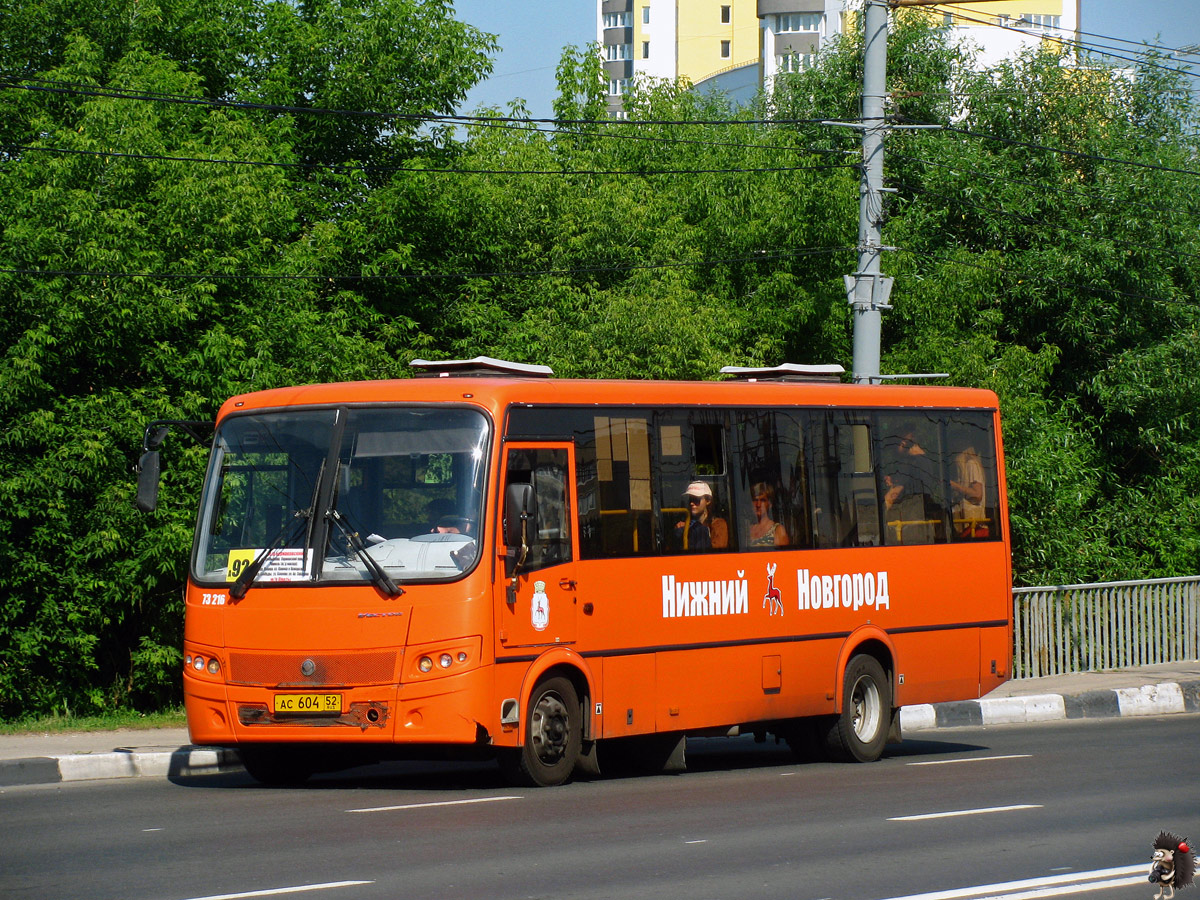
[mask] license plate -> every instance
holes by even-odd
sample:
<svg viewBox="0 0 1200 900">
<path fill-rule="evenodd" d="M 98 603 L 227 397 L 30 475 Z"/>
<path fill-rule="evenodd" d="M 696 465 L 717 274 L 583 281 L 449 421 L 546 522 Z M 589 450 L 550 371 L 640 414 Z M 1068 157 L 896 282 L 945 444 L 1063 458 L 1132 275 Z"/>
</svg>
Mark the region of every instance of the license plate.
<svg viewBox="0 0 1200 900">
<path fill-rule="evenodd" d="M 274 694 L 274 712 L 279 713 L 341 713 L 342 695 L 336 694 Z"/>
</svg>

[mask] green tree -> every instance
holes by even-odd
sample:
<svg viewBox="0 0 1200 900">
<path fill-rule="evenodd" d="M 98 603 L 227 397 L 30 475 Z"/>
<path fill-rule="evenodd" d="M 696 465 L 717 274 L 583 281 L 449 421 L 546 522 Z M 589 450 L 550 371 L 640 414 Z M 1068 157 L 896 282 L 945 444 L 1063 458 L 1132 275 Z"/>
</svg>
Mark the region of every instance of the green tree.
<svg viewBox="0 0 1200 900">
<path fill-rule="evenodd" d="M 377 377 L 398 371 L 393 347 L 407 338 L 404 321 L 385 320 L 358 289 L 364 282 L 356 251 L 364 226 L 346 202 L 369 190 L 372 169 L 324 167 L 353 160 L 390 165 L 425 152 L 414 121 L 395 116 L 450 110 L 488 69 L 492 39 L 453 19 L 450 4 L 409 0 L 318 3 L 25 3 L 0 21 L 0 98 L 4 154 L 0 158 L 0 667 L 0 716 L 50 710 L 94 711 L 129 704 L 156 705 L 176 696 L 181 620 L 180 592 L 204 451 L 173 439 L 160 510 L 144 518 L 132 509 L 133 472 L 144 422 L 159 418 L 211 419 L 223 398 L 249 389 L 316 380 Z M 303 113 L 319 106 L 366 115 Z"/>
</svg>

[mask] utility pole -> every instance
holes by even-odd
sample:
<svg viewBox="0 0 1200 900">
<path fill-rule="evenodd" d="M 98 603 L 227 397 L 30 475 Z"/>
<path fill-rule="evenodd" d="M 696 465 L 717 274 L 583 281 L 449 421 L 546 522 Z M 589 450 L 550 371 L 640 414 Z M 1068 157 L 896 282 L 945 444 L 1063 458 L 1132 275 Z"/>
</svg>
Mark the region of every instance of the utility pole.
<svg viewBox="0 0 1200 900">
<path fill-rule="evenodd" d="M 863 167 L 860 188 L 860 206 L 858 236 L 858 264 L 856 273 L 845 280 L 853 317 L 853 378 L 856 383 L 876 383 L 880 381 L 881 311 L 887 308 L 893 279 L 881 274 L 882 237 L 881 232 L 882 215 L 884 136 L 887 128 L 885 116 L 888 23 L 888 0 L 865 0 L 864 21 L 864 57 L 862 127 Z"/>
<path fill-rule="evenodd" d="M 883 376 L 880 371 L 882 310 L 888 309 L 893 278 L 881 274 L 882 239 L 884 138 L 888 128 L 885 115 L 888 26 L 889 8 L 942 5 L 947 0 L 864 0 L 864 52 L 862 120 L 859 126 L 863 133 L 863 167 L 860 188 L 857 272 L 844 278 L 853 317 L 853 378 L 855 383 L 879 383 L 897 376 Z M 908 378 L 946 377 L 942 374 L 904 376 Z M 969 0 L 970 4 L 1001 1 L 997 0 Z"/>
</svg>

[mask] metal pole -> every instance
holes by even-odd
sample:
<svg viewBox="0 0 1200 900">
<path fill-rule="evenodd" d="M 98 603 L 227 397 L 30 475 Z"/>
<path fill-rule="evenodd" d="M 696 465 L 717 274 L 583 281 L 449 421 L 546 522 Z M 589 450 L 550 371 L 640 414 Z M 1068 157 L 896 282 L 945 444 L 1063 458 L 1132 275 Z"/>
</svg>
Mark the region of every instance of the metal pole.
<svg viewBox="0 0 1200 900">
<path fill-rule="evenodd" d="M 883 171 L 883 142 L 886 126 L 885 116 L 888 14 L 888 0 L 866 0 L 864 26 L 864 63 L 862 125 L 863 131 L 863 170 L 860 191 L 860 209 L 858 239 L 858 271 L 846 279 L 853 316 L 853 376 L 856 383 L 878 381 L 880 375 L 881 309 L 887 309 L 892 280 L 881 275 L 882 240 L 881 235 Z"/>
</svg>

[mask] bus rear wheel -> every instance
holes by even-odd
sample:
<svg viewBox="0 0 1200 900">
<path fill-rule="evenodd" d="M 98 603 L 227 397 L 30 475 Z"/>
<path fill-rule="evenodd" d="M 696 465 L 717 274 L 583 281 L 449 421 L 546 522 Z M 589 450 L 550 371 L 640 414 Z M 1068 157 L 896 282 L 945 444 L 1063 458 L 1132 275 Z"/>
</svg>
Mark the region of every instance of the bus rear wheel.
<svg viewBox="0 0 1200 900">
<path fill-rule="evenodd" d="M 861 654 L 851 658 L 845 670 L 841 713 L 833 722 L 827 733 L 826 744 L 831 756 L 847 761 L 870 762 L 880 758 L 887 740 L 890 724 L 892 698 L 890 684 L 880 663 L 872 656 Z"/>
<path fill-rule="evenodd" d="M 514 783 L 530 786 L 552 786 L 564 783 L 574 770 L 581 746 L 582 715 L 577 693 L 569 678 L 553 677 L 538 683 L 530 698 L 525 721 L 524 739 L 521 747 L 502 754 L 500 761 L 506 775 Z"/>
</svg>

